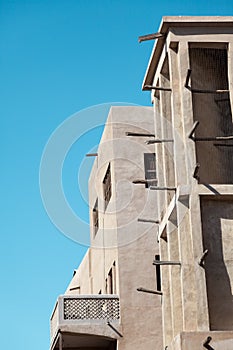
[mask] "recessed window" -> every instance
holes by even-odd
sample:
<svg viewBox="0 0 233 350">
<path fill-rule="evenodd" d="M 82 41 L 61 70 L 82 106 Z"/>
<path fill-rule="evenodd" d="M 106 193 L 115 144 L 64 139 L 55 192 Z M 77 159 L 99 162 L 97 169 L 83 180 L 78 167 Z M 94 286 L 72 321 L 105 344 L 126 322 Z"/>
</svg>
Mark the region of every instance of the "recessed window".
<svg viewBox="0 0 233 350">
<path fill-rule="evenodd" d="M 112 266 L 109 271 L 107 275 L 107 277 L 105 281 L 105 292 L 108 294 L 116 294 L 116 262 L 114 261 Z"/>
<path fill-rule="evenodd" d="M 97 199 L 94 206 L 93 211 L 93 226 L 94 236 L 95 236 L 99 228 L 99 220 L 98 205 L 98 197 Z"/>
<path fill-rule="evenodd" d="M 105 208 L 106 209 L 109 202 L 112 194 L 111 177 L 111 170 L 110 165 L 109 163 L 103 182 L 103 190 L 104 194 Z"/>
<path fill-rule="evenodd" d="M 151 186 L 157 186 L 156 171 L 156 158 L 155 153 L 144 153 L 144 160 L 145 176 L 145 180 L 148 180 L 145 186 L 147 188 Z"/>
<path fill-rule="evenodd" d="M 113 294 L 113 273 L 112 268 L 111 268 L 108 274 L 107 282 L 108 286 L 108 294 Z"/>
<path fill-rule="evenodd" d="M 229 136 L 233 136 L 232 112 L 232 108 L 229 90 L 229 83 L 228 79 L 229 75 L 228 65 L 229 61 L 228 46 L 224 43 L 204 43 L 199 47 L 200 43 L 190 43 L 189 48 L 190 67 L 191 71 L 189 87 L 192 93 L 193 117 L 193 122 L 199 121 L 199 124 L 195 131 L 195 135 L 194 139 L 195 143 L 197 161 L 200 165 L 197 179 L 199 183 L 210 184 L 233 184 L 233 169 L 232 165 L 233 149 L 233 143 Z"/>
</svg>

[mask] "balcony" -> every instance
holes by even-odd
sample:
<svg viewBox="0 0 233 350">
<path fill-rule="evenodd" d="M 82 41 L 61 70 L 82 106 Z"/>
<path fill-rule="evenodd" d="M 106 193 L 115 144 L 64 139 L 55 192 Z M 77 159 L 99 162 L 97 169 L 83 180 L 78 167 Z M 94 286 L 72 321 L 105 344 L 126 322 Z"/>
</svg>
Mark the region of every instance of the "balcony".
<svg viewBox="0 0 233 350">
<path fill-rule="evenodd" d="M 121 337 L 120 320 L 120 309 L 118 296 L 114 295 L 80 295 L 76 296 L 70 295 L 59 296 L 52 314 L 50 322 L 51 338 L 51 350 L 57 349 L 61 350 L 73 348 L 85 349 L 86 348 L 93 348 L 114 349 L 116 340 Z"/>
</svg>

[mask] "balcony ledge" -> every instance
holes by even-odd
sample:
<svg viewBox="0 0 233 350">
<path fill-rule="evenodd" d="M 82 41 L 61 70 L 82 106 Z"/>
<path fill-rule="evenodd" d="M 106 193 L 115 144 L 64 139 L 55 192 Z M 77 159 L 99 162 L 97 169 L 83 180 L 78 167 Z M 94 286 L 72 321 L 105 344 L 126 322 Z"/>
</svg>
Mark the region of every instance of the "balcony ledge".
<svg viewBox="0 0 233 350">
<path fill-rule="evenodd" d="M 80 295 L 76 296 L 72 295 L 59 296 L 51 317 L 51 350 L 58 349 L 59 337 L 62 336 L 63 340 L 64 348 L 68 347 L 77 347 L 77 344 L 83 343 L 88 344 L 88 348 L 94 342 L 101 343 L 103 346 L 116 339 L 118 339 L 121 333 L 119 299 L 117 295 Z M 109 326 L 108 321 L 113 327 L 113 328 Z"/>
</svg>

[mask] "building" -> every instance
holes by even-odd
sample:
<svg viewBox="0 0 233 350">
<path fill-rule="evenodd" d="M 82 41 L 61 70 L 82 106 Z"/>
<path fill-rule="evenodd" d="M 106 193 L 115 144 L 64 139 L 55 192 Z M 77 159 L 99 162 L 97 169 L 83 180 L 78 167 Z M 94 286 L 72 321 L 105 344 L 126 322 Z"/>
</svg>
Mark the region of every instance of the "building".
<svg viewBox="0 0 233 350">
<path fill-rule="evenodd" d="M 154 145 L 147 145 L 142 135 L 146 134 L 154 138 L 154 126 L 153 107 L 133 107 L 112 107 L 110 111 L 89 180 L 90 233 L 91 245 L 70 283 L 64 296 L 59 297 L 51 319 L 51 349 L 106 349 L 110 350 L 121 349 L 141 349 L 142 342 L 147 350 L 152 350 L 158 345 L 162 348 L 162 340 L 161 289 L 159 275 L 156 281 L 156 269 L 152 264 L 153 258 L 159 254 L 154 219 L 156 213 L 157 193 L 150 190 L 149 185 L 157 185 L 156 179 Z M 141 288 L 153 291 L 159 289 L 158 295 L 136 291 Z"/>
<path fill-rule="evenodd" d="M 154 107 L 156 139 L 162 141 L 155 144 L 158 180 L 159 238 L 162 284 L 163 344 L 170 350 L 212 349 L 216 350 L 221 349 L 227 350 L 233 348 L 233 199 L 233 136 L 232 113 L 233 59 L 233 17 L 164 17 L 158 33 L 153 36 L 158 38 L 154 47 L 143 84 L 143 90 L 150 90 Z"/>
<path fill-rule="evenodd" d="M 90 179 L 89 189 L 90 199 L 91 246 L 70 284 L 64 296 L 59 298 L 51 318 L 51 349 L 139 349 L 143 346 L 147 349 L 190 350 L 196 349 L 233 350 L 233 340 L 233 164 L 232 86 L 233 82 L 233 17 L 164 17 L 158 33 L 143 37 L 139 40 L 157 39 L 151 57 L 143 84 L 143 90 L 150 90 L 153 108 L 133 107 L 113 107 L 110 113 Z"/>
</svg>

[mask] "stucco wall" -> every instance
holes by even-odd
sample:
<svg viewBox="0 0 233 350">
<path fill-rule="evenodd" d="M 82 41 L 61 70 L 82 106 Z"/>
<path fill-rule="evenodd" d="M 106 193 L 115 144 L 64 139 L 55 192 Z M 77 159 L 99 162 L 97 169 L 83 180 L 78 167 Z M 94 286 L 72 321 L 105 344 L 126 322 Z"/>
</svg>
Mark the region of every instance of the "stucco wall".
<svg viewBox="0 0 233 350">
<path fill-rule="evenodd" d="M 144 162 L 144 153 L 153 152 L 154 147 L 145 143 L 148 138 L 140 137 L 126 137 L 126 132 L 154 133 L 153 109 L 146 107 L 112 107 L 110 111 L 99 147 L 98 152 L 90 177 L 89 182 L 90 224 L 91 247 L 77 271 L 69 288 L 78 283 L 81 293 L 94 294 L 101 292 L 106 294 L 106 281 L 109 271 L 114 264 L 116 291 L 120 298 L 122 337 L 118 339 L 118 350 L 125 349 L 141 349 L 142 343 L 148 350 L 161 349 L 162 344 L 161 329 L 161 296 L 137 292 L 137 288 L 141 287 L 156 290 L 156 283 L 155 268 L 152 264 L 154 255 L 158 253 L 157 232 L 155 224 L 138 222 L 138 218 L 151 219 L 156 220 L 157 216 L 156 204 L 157 200 L 155 191 L 150 190 L 143 184 L 135 185 L 131 182 L 137 179 L 145 179 Z M 111 164 L 112 195 L 107 207 L 105 208 L 103 196 L 103 180 L 109 164 Z M 98 197 L 99 229 L 95 235 L 93 228 L 93 209 Z"/>
</svg>

